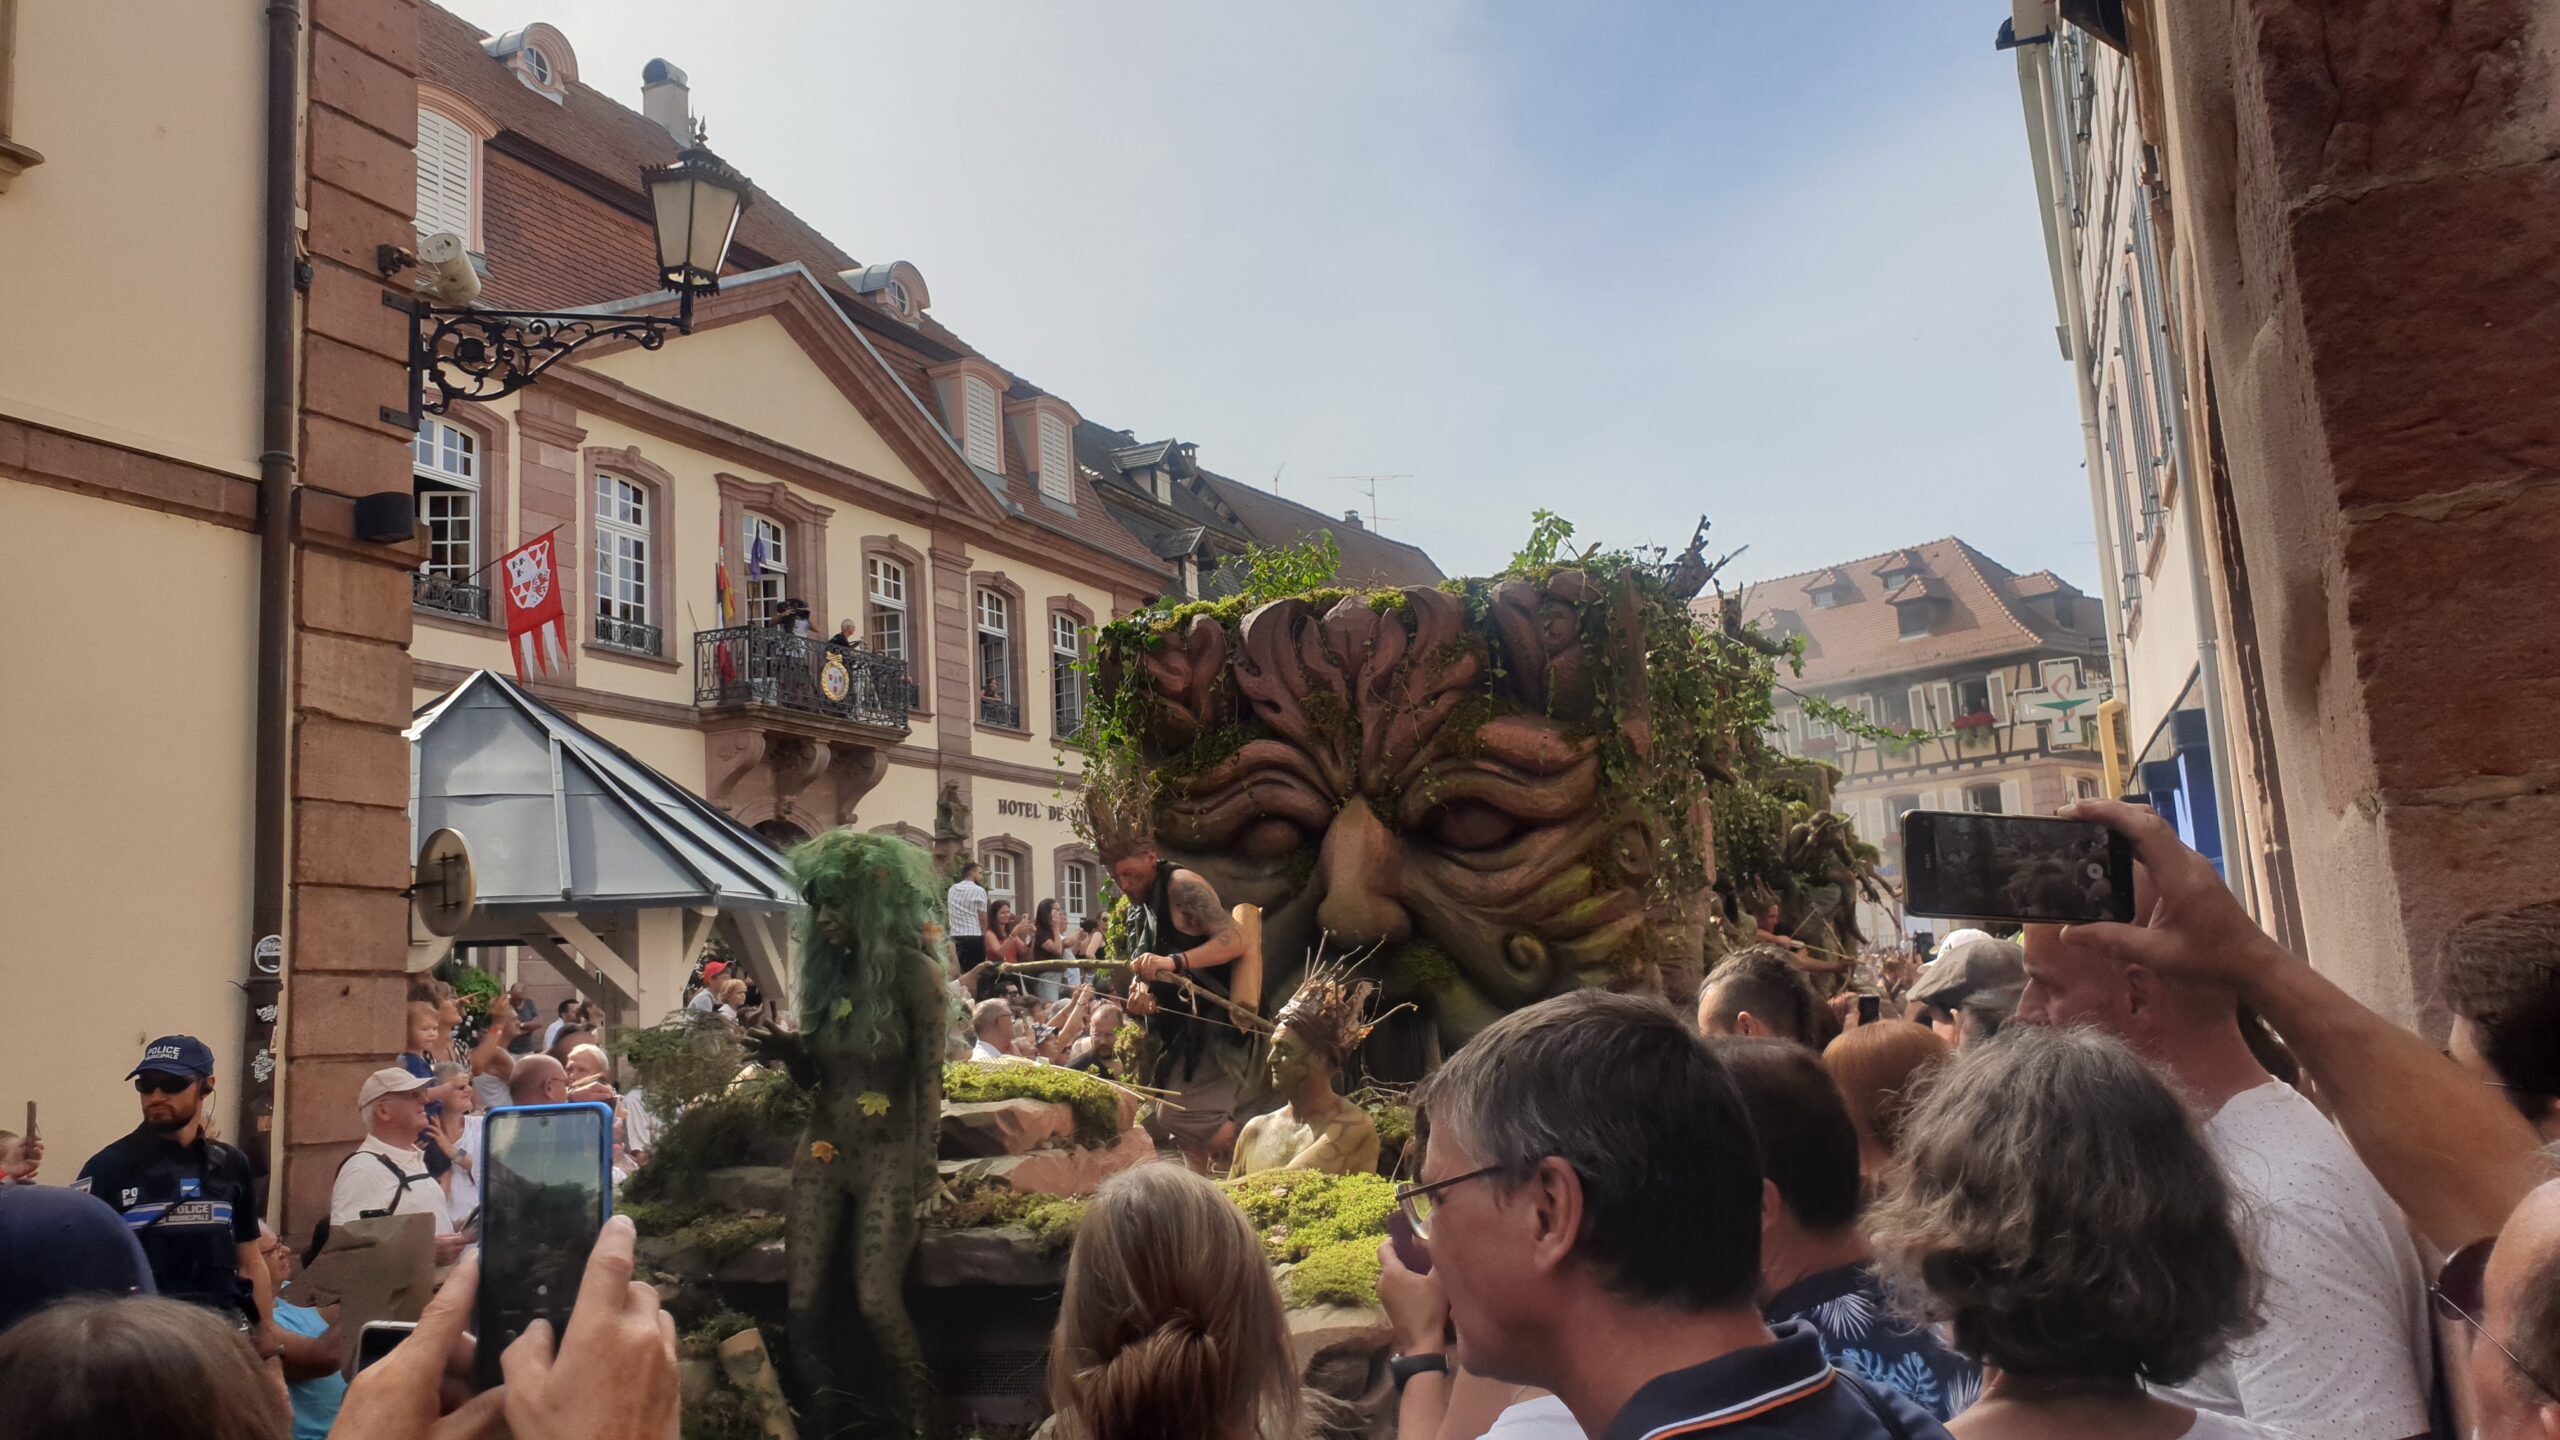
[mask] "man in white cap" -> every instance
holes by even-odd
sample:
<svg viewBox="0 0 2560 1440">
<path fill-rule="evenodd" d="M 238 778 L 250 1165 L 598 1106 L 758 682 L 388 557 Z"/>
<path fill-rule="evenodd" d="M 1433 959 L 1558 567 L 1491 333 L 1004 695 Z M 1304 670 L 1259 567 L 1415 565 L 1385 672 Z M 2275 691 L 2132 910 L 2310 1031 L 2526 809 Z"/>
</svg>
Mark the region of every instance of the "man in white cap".
<svg viewBox="0 0 2560 1440">
<path fill-rule="evenodd" d="M 403 1214 L 432 1215 L 438 1264 L 452 1264 L 470 1241 L 455 1232 L 444 1189 L 430 1176 L 417 1140 L 425 1124 L 425 1091 L 433 1081 L 393 1066 L 373 1072 L 361 1085 L 358 1114 L 368 1133 L 355 1152 L 342 1163 L 333 1186 L 329 1218 L 334 1226 L 354 1219 Z"/>
</svg>

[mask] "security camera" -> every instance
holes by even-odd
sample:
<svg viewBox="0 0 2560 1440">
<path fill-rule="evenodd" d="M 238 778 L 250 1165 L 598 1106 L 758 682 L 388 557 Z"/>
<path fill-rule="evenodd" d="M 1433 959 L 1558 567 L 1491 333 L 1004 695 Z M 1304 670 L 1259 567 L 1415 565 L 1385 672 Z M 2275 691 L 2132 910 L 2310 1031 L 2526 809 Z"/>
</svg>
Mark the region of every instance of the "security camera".
<svg viewBox="0 0 2560 1440">
<path fill-rule="evenodd" d="M 452 308 L 463 308 L 472 305 L 480 293 L 481 283 L 461 237 L 450 232 L 440 232 L 421 239 L 417 247 L 417 271 L 412 283 L 418 292 L 434 302 Z"/>
</svg>

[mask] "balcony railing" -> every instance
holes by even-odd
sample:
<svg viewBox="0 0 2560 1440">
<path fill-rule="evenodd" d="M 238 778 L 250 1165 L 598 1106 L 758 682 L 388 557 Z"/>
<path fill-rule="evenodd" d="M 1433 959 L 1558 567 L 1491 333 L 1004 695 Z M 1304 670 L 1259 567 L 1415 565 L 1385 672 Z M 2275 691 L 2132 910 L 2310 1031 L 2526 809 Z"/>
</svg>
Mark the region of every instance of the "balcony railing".
<svg viewBox="0 0 2560 1440">
<path fill-rule="evenodd" d="M 599 644 L 650 656 L 662 655 L 663 633 L 661 627 L 640 622 L 599 616 L 596 621 L 596 639 Z"/>
<path fill-rule="evenodd" d="M 449 576 L 420 571 L 413 573 L 413 608 L 479 620 L 487 620 L 489 611 L 489 589 L 485 586 L 471 583 Z"/>
<path fill-rule="evenodd" d="M 823 640 L 762 627 L 746 626 L 695 632 L 696 704 L 708 707 L 762 705 L 879 729 L 906 731 L 912 686 L 904 661 L 863 650 L 830 648 Z"/>
<path fill-rule="evenodd" d="M 979 722 L 991 726 L 1017 730 L 1022 728 L 1020 706 L 1015 703 L 982 696 L 978 702 Z"/>
</svg>

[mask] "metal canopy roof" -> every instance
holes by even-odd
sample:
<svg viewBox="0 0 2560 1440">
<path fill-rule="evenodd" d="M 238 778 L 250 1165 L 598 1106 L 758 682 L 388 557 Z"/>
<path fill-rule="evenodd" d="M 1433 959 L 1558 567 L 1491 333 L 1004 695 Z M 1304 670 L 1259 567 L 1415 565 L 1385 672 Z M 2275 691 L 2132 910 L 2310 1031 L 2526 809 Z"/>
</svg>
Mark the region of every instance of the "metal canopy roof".
<svg viewBox="0 0 2560 1440">
<path fill-rule="evenodd" d="M 469 845 L 480 910 L 646 909 L 668 906 L 787 910 L 800 904 L 779 853 L 766 841 L 614 745 L 560 714 L 505 677 L 480 670 L 418 712 L 411 727 L 413 847 L 439 827 L 457 831 Z"/>
</svg>

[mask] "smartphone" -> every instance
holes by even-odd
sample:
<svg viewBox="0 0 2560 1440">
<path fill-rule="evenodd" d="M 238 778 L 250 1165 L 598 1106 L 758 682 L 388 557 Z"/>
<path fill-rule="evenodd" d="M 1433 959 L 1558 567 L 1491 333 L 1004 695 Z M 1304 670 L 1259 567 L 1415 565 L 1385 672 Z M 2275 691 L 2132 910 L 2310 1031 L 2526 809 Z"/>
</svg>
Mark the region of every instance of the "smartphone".
<svg viewBox="0 0 2560 1440">
<path fill-rule="evenodd" d="M 378 1320 L 366 1323 L 359 1331 L 354 1373 L 360 1374 L 390 1354 L 415 1329 L 415 1322 Z"/>
<path fill-rule="evenodd" d="M 1881 997 L 1873 993 L 1861 993 L 1857 1000 L 1857 1012 L 1860 1025 L 1877 1023 L 1880 1018 Z"/>
<path fill-rule="evenodd" d="M 1408 1270 L 1418 1275 L 1428 1275 L 1433 1267 L 1429 1252 L 1401 1210 L 1388 1214 L 1386 1225 L 1391 1244 L 1398 1259 Z"/>
<path fill-rule="evenodd" d="M 38 1102 L 32 1099 L 27 1102 L 25 1127 L 23 1133 L 24 1140 L 30 1144 L 37 1143 L 41 1138 L 38 1122 Z"/>
<path fill-rule="evenodd" d="M 587 1260 L 611 1206 L 611 1110 L 599 1102 L 492 1109 L 485 1122 L 482 1207 L 480 1215 L 481 1269 L 476 1303 L 477 1367 L 483 1389 L 503 1379 L 499 1360 L 507 1346 L 536 1319 L 549 1320 L 555 1335 L 564 1333 Z"/>
<path fill-rule="evenodd" d="M 2133 856 L 2129 842 L 2103 824 L 2069 819 L 1956 812 L 1913 811 L 1904 818 L 1906 912 L 1917 916 L 2061 924 L 2133 919 Z"/>
</svg>

